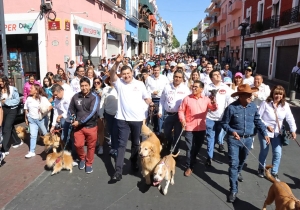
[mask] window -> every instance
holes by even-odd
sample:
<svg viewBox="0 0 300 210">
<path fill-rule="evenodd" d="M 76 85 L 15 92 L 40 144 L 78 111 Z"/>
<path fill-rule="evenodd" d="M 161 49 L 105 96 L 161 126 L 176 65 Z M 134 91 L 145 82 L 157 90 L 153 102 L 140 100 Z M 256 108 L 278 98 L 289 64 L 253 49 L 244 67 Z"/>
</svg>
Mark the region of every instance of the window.
<svg viewBox="0 0 300 210">
<path fill-rule="evenodd" d="M 238 25 L 240 25 L 241 21 L 241 17 L 238 17 Z"/>
<path fill-rule="evenodd" d="M 259 3 L 258 8 L 258 14 L 257 21 L 263 21 L 263 14 L 264 6 L 263 2 L 261 3 Z"/>
<path fill-rule="evenodd" d="M 233 28 L 235 28 L 235 20 L 233 20 Z"/>
</svg>

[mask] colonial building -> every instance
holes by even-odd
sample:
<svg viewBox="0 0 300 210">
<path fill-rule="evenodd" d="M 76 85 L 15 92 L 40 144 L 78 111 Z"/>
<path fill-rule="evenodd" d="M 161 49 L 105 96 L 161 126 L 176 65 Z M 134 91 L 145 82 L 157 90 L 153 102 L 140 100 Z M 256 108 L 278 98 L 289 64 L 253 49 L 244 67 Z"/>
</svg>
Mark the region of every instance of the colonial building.
<svg viewBox="0 0 300 210">
<path fill-rule="evenodd" d="M 250 25 L 249 36 L 245 41 L 245 58 L 251 59 L 254 58 L 257 62 L 257 73 L 259 73 L 270 79 L 279 80 L 283 82 L 288 82 L 290 73 L 292 69 L 300 59 L 300 50 L 299 46 L 300 38 L 300 29 L 299 0 L 246 0 L 244 7 L 244 18 Z"/>
<path fill-rule="evenodd" d="M 130 57 L 135 55 L 138 54 L 138 42 L 139 44 L 138 37 L 138 27 L 139 21 L 138 4 L 138 0 L 127 0 L 126 13 L 126 23 L 125 28 L 126 26 L 126 31 L 130 33 L 129 34 L 126 38 L 125 42 L 125 46 L 124 48 L 126 56 Z"/>
</svg>

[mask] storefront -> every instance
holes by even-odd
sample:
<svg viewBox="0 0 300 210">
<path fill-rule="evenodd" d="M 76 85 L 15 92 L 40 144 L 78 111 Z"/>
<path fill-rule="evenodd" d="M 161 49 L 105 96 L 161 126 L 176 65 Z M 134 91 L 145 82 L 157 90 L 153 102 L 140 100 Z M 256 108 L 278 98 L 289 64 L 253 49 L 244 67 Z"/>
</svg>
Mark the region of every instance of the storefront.
<svg viewBox="0 0 300 210">
<path fill-rule="evenodd" d="M 43 21 L 35 20 L 38 14 L 9 14 L 5 15 L 5 27 L 7 48 L 8 70 L 8 74 L 11 80 L 11 84 L 16 86 L 21 93 L 23 89 L 23 85 L 30 74 L 33 74 L 38 80 L 42 74 L 40 71 L 42 65 L 44 68 L 47 63 L 46 60 L 46 50 L 44 41 L 45 41 L 44 35 L 45 33 L 45 25 Z M 0 69 L 3 73 L 2 52 L 2 44 L 0 40 Z"/>
<path fill-rule="evenodd" d="M 127 40 L 125 37 L 129 35 L 130 35 L 130 33 L 121 29 L 115 27 L 110 24 L 107 24 L 105 27 L 107 38 L 107 43 L 106 47 L 107 51 L 106 54 L 108 58 L 120 54 L 123 47 L 126 47 L 127 49 Z"/>
<path fill-rule="evenodd" d="M 89 58 L 96 67 L 100 62 L 101 57 L 102 53 L 102 25 L 85 19 L 81 18 L 75 16 L 73 22 L 73 27 L 75 35 L 75 39 L 74 41 L 75 45 L 75 49 L 74 51 L 76 59 L 76 63 L 79 64 L 80 62 L 84 62 L 85 63 Z"/>
<path fill-rule="evenodd" d="M 268 77 L 269 68 L 270 60 L 270 50 L 271 42 L 267 41 L 268 42 L 258 42 L 258 40 L 256 44 L 257 50 L 257 70 L 256 72 L 263 75 L 264 76 Z M 249 60 L 250 62 L 250 59 Z"/>
</svg>

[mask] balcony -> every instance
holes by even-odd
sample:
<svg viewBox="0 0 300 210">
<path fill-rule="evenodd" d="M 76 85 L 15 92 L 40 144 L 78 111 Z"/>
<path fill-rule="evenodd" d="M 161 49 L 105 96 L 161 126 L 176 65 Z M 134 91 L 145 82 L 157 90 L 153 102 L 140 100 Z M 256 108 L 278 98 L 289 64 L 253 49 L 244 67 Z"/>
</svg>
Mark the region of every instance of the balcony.
<svg viewBox="0 0 300 210">
<path fill-rule="evenodd" d="M 225 34 L 218 35 L 216 39 L 217 42 L 222 41 L 226 41 L 226 34 L 224 33 Z"/>
<path fill-rule="evenodd" d="M 139 15 L 139 25 L 148 29 L 149 27 L 150 29 L 151 24 L 150 26 L 150 21 L 149 21 L 147 16 L 141 15 Z"/>
<path fill-rule="evenodd" d="M 204 29 L 204 33 L 208 33 L 211 32 L 211 29 L 207 27 L 207 28 Z"/>
<path fill-rule="evenodd" d="M 213 36 L 209 38 L 209 42 L 216 42 L 217 38 L 216 36 Z"/>
<path fill-rule="evenodd" d="M 242 10 L 242 1 L 240 0 L 232 0 L 232 3 L 233 4 L 229 5 L 228 10 L 228 14 L 233 14 L 239 11 L 240 10 Z"/>
<path fill-rule="evenodd" d="M 215 5 L 210 12 L 213 13 L 220 13 L 221 9 L 222 8 L 218 5 Z"/>
<path fill-rule="evenodd" d="M 227 33 L 227 38 L 231 38 L 240 36 L 241 33 L 240 30 L 239 30 L 236 28 L 233 29 L 228 32 Z"/>
<path fill-rule="evenodd" d="M 272 29 L 279 28 L 279 21 L 280 17 L 279 15 L 275 15 L 268 18 L 265 18 L 263 21 L 262 26 L 263 24 L 262 29 L 263 31 L 266 30 Z"/>
<path fill-rule="evenodd" d="M 210 23 L 212 19 L 212 17 L 210 16 L 206 16 L 204 19 L 204 23 Z"/>
<path fill-rule="evenodd" d="M 297 7 L 294 7 L 285 11 L 284 11 L 281 13 L 279 25 L 281 26 L 285 26 L 290 24 L 300 22 L 300 19 L 299 6 L 295 6 Z"/>
<path fill-rule="evenodd" d="M 219 23 L 226 20 L 227 16 L 227 14 L 226 13 L 222 13 L 221 15 L 220 13 L 220 17 L 219 15 L 217 21 Z"/>
</svg>

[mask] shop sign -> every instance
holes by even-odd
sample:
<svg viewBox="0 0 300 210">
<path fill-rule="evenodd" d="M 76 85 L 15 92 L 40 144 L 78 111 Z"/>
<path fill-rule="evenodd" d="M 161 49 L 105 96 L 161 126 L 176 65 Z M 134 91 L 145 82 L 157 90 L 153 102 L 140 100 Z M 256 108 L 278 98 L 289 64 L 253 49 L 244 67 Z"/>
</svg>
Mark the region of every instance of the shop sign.
<svg viewBox="0 0 300 210">
<path fill-rule="evenodd" d="M 75 31 L 77 32 L 75 33 L 81 35 L 86 36 L 98 38 L 102 38 L 101 31 L 101 30 L 102 29 L 91 26 L 79 23 Z"/>
<path fill-rule="evenodd" d="M 33 20 L 18 20 L 16 21 L 5 21 L 5 30 L 6 34 L 27 34 L 38 33 L 37 28 L 37 22 L 34 24 L 35 21 Z M 0 31 L 1 33 L 1 29 Z"/>
<path fill-rule="evenodd" d="M 60 20 L 57 20 L 53 21 L 48 21 L 48 29 L 51 30 L 60 30 L 61 29 L 60 24 Z"/>
<path fill-rule="evenodd" d="M 70 31 L 70 21 L 69 20 L 65 20 L 65 29 L 66 31 Z"/>
</svg>

